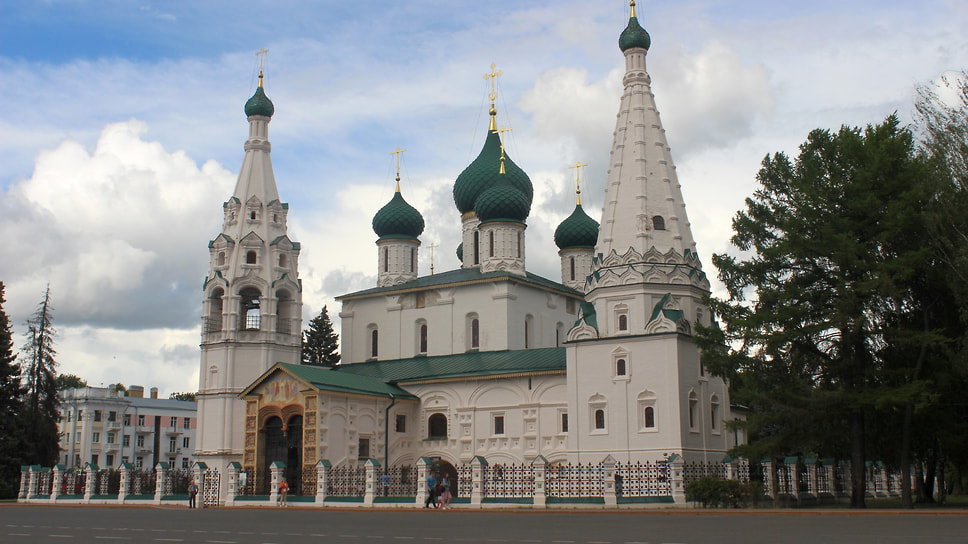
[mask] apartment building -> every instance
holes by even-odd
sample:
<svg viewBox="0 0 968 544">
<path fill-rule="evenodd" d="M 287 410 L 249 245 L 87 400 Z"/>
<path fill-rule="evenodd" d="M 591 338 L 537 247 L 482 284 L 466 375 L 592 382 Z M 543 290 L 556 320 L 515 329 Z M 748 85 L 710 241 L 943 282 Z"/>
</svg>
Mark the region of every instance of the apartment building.
<svg viewBox="0 0 968 544">
<path fill-rule="evenodd" d="M 132 385 L 128 388 L 127 395 L 113 386 L 105 388 L 91 387 L 69 389 L 61 392 L 61 417 L 59 423 L 61 456 L 60 460 L 67 468 L 82 467 L 89 462 L 103 468 L 115 468 L 125 461 L 138 468 L 151 468 L 164 461 L 176 468 L 190 468 L 195 447 L 197 422 L 196 413 L 196 402 L 158 398 L 158 388 L 152 387 L 145 398 L 143 386 Z"/>
</svg>

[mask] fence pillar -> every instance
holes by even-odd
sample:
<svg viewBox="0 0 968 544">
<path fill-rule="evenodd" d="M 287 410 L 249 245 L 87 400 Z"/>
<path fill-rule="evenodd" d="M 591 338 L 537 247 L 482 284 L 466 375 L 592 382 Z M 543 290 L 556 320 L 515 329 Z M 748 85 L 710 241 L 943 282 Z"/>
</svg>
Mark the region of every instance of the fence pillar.
<svg viewBox="0 0 968 544">
<path fill-rule="evenodd" d="M 317 462 L 316 468 L 317 470 L 317 485 L 315 501 L 316 506 L 323 507 L 327 496 L 329 471 L 331 467 L 330 461 L 324 459 Z"/>
<path fill-rule="evenodd" d="M 205 481 L 204 483 L 205 474 L 208 468 L 206 463 L 199 461 L 192 466 L 192 475 L 190 478 L 190 483 L 194 482 L 198 489 L 198 492 L 196 498 L 196 508 L 205 508 L 205 503 L 204 499 L 205 495 Z"/>
<path fill-rule="evenodd" d="M 52 474 L 52 478 L 50 502 L 56 502 L 57 499 L 61 492 L 64 479 L 65 470 L 65 466 L 58 464 L 53 467 Z"/>
<path fill-rule="evenodd" d="M 26 501 L 27 496 L 27 492 L 29 487 L 30 473 L 30 465 L 21 465 L 21 477 L 20 486 L 18 494 L 18 502 Z"/>
<path fill-rule="evenodd" d="M 377 493 L 378 475 L 378 468 L 380 467 L 380 463 L 374 459 L 367 459 L 365 462 L 365 482 L 364 505 L 368 506 L 372 506 Z"/>
<path fill-rule="evenodd" d="M 472 478 L 471 505 L 481 507 L 485 493 L 485 487 L 484 477 L 485 469 L 489 464 L 482 456 L 476 456 L 471 460 L 472 470 Z"/>
<path fill-rule="evenodd" d="M 154 504 L 160 504 L 164 495 L 165 489 L 168 485 L 169 476 L 168 471 L 168 463 L 164 462 L 160 462 L 155 466 L 156 478 L 156 486 L 154 500 Z"/>
<path fill-rule="evenodd" d="M 542 508 L 546 507 L 547 490 L 546 489 L 546 475 L 547 461 L 544 457 L 539 455 L 532 463 L 534 471 L 534 487 L 533 506 L 536 508 Z"/>
<path fill-rule="evenodd" d="M 238 494 L 238 476 L 241 469 L 240 463 L 236 462 L 230 462 L 227 467 L 226 471 L 227 483 L 227 492 L 225 500 L 225 506 L 233 506 L 235 498 Z"/>
<path fill-rule="evenodd" d="M 38 491 L 41 472 L 40 473 L 41 465 L 30 465 L 28 472 L 28 485 L 26 493 L 26 497 L 27 503 L 38 495 Z"/>
<path fill-rule="evenodd" d="M 286 466 L 284 462 L 278 461 L 274 461 L 270 466 L 270 497 L 269 495 L 270 504 L 275 504 L 280 500 L 279 489 L 280 484 L 285 476 L 285 470 Z"/>
<path fill-rule="evenodd" d="M 807 493 L 810 497 L 815 499 L 819 498 L 819 485 L 817 472 L 818 470 L 818 460 L 815 458 L 805 458 L 803 462 L 807 472 Z"/>
<path fill-rule="evenodd" d="M 617 499 L 615 483 L 616 465 L 616 460 L 609 454 L 602 462 L 602 473 L 604 480 L 603 484 L 604 501 L 605 507 L 617 505 Z"/>
<path fill-rule="evenodd" d="M 739 481 L 739 464 L 738 460 L 730 456 L 725 456 L 722 461 L 725 466 L 725 472 L 727 480 L 732 480 Z"/>
<path fill-rule="evenodd" d="M 415 505 L 419 507 L 423 506 L 427 500 L 429 492 L 426 482 L 431 470 L 432 464 L 432 460 L 427 457 L 422 457 L 418 460 L 417 467 L 417 490 L 416 494 Z"/>
<path fill-rule="evenodd" d="M 777 492 L 773 487 L 774 476 L 775 472 L 775 465 L 772 458 L 766 458 L 761 461 L 763 481 L 763 497 L 775 501 Z"/>
<path fill-rule="evenodd" d="M 674 454 L 668 458 L 668 464 L 670 472 L 671 491 L 673 498 L 675 504 L 686 504 L 685 483 L 685 466 L 684 459 L 676 454 Z"/>
<path fill-rule="evenodd" d="M 124 462 L 120 464 L 120 480 L 118 496 L 118 504 L 124 503 L 126 497 L 129 493 L 131 472 L 133 466 L 130 463 Z"/>
<path fill-rule="evenodd" d="M 85 467 L 85 486 L 84 501 L 89 503 L 92 497 L 96 494 L 97 478 L 99 471 L 97 465 L 89 463 Z"/>
<path fill-rule="evenodd" d="M 882 463 L 878 463 L 879 474 L 878 475 L 880 478 L 880 496 L 887 497 L 891 495 L 891 488 L 889 480 L 890 480 L 890 474 L 887 468 Z"/>
</svg>

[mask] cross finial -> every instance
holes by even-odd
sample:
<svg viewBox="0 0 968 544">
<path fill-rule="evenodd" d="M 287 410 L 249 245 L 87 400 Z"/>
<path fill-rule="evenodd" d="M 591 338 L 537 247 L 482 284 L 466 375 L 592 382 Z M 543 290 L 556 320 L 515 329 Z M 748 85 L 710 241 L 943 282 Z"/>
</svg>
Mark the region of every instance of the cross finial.
<svg viewBox="0 0 968 544">
<path fill-rule="evenodd" d="M 630 4 L 631 12 L 630 17 L 636 17 L 635 6 L 635 0 L 630 0 Z"/>
<path fill-rule="evenodd" d="M 576 193 L 577 205 L 581 205 L 580 194 L 580 171 L 581 167 L 587 166 L 587 163 L 582 163 L 577 160 L 575 165 L 569 166 L 569 168 L 576 168 Z"/>
<path fill-rule="evenodd" d="M 503 133 L 513 130 L 511 128 L 507 128 L 502 126 L 498 129 L 493 129 L 492 132 L 497 133 L 501 139 L 501 143 L 500 147 L 501 153 L 499 174 L 506 174 L 505 167 L 505 161 L 506 157 L 505 152 L 505 147 L 503 143 Z"/>
<path fill-rule="evenodd" d="M 267 49 L 263 48 L 255 54 L 260 57 L 259 78 L 259 82 L 258 86 L 261 87 L 263 86 L 263 75 L 264 61 L 265 55 L 268 51 Z"/>
<path fill-rule="evenodd" d="M 491 71 L 483 76 L 485 80 L 490 80 L 491 86 L 491 91 L 488 95 L 489 100 L 493 103 L 497 99 L 496 85 L 497 81 L 497 77 L 503 75 L 503 71 L 499 70 L 495 71 L 496 66 L 495 62 L 490 65 Z"/>
<path fill-rule="evenodd" d="M 434 273 L 435 248 L 439 247 L 437 243 L 432 243 L 428 246 L 431 251 L 431 257 L 430 272 L 432 276 Z"/>
<path fill-rule="evenodd" d="M 391 155 L 395 155 L 396 163 L 396 178 L 395 176 L 396 184 L 396 192 L 400 192 L 400 154 L 408 150 L 405 149 L 401 149 L 397 147 L 394 152 L 390 152 Z"/>
</svg>

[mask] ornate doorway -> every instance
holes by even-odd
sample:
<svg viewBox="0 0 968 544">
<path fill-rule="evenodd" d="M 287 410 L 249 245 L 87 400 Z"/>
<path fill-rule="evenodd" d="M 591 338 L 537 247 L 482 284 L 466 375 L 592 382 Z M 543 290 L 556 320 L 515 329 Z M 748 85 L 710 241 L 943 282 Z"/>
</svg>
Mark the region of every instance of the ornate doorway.
<svg viewBox="0 0 968 544">
<path fill-rule="evenodd" d="M 450 482 L 450 489 L 453 497 L 459 497 L 458 474 L 454 466 L 446 460 L 437 458 L 433 460 L 432 473 L 441 481 L 445 478 Z"/>
<path fill-rule="evenodd" d="M 267 419 L 264 426 L 264 454 L 262 458 L 261 474 L 263 475 L 259 491 L 263 494 L 271 494 L 271 466 L 273 462 L 280 461 L 286 464 L 284 476 L 288 482 L 291 495 L 300 495 L 302 491 L 302 464 L 301 460 L 303 419 L 301 415 L 292 415 L 284 427 L 281 417 L 273 416 Z"/>
</svg>

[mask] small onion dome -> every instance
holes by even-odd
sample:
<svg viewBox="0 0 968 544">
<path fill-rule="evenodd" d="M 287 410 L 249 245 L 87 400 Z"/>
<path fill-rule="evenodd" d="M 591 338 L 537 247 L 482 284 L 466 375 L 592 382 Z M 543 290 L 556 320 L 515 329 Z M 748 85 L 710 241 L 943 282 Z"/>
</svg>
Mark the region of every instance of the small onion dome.
<svg viewBox="0 0 968 544">
<path fill-rule="evenodd" d="M 459 244 L 456 250 L 456 254 L 459 261 L 463 263 L 463 243 L 462 243 L 460 244 Z"/>
<path fill-rule="evenodd" d="M 525 172 L 512 161 L 505 150 L 505 174 L 500 174 L 501 160 L 501 140 L 497 133 L 489 131 L 483 148 L 478 156 L 456 179 L 453 190 L 454 201 L 461 214 L 475 210 L 475 204 L 482 193 L 497 182 L 497 176 L 506 177 L 510 184 L 517 189 L 525 196 L 528 208 L 530 208 L 533 196 L 533 187 L 529 178 Z"/>
<path fill-rule="evenodd" d="M 500 178 L 496 184 L 482 192 L 475 202 L 474 207 L 478 219 L 483 223 L 491 221 L 508 220 L 518 222 L 523 222 L 529 216 L 531 199 L 520 190 L 511 184 L 510 180 L 504 175 L 498 174 Z"/>
<path fill-rule="evenodd" d="M 597 242 L 599 227 L 599 223 L 587 215 L 579 203 L 572 214 L 558 226 L 554 234 L 554 240 L 559 249 L 594 248 Z"/>
<path fill-rule="evenodd" d="M 274 112 L 274 107 L 272 102 L 266 95 L 261 84 L 256 90 L 253 96 L 246 102 L 244 110 L 247 117 L 257 115 L 268 117 L 272 116 Z"/>
<path fill-rule="evenodd" d="M 392 199 L 376 213 L 372 221 L 372 227 L 374 231 L 381 239 L 388 238 L 417 238 L 423 231 L 425 224 L 421 214 L 404 200 L 400 191 L 396 191 Z"/>
<path fill-rule="evenodd" d="M 619 40 L 620 49 L 624 52 L 632 48 L 642 48 L 648 50 L 651 44 L 651 38 L 647 31 L 641 27 L 636 17 L 633 15 L 630 19 L 627 27 L 621 34 Z"/>
</svg>

